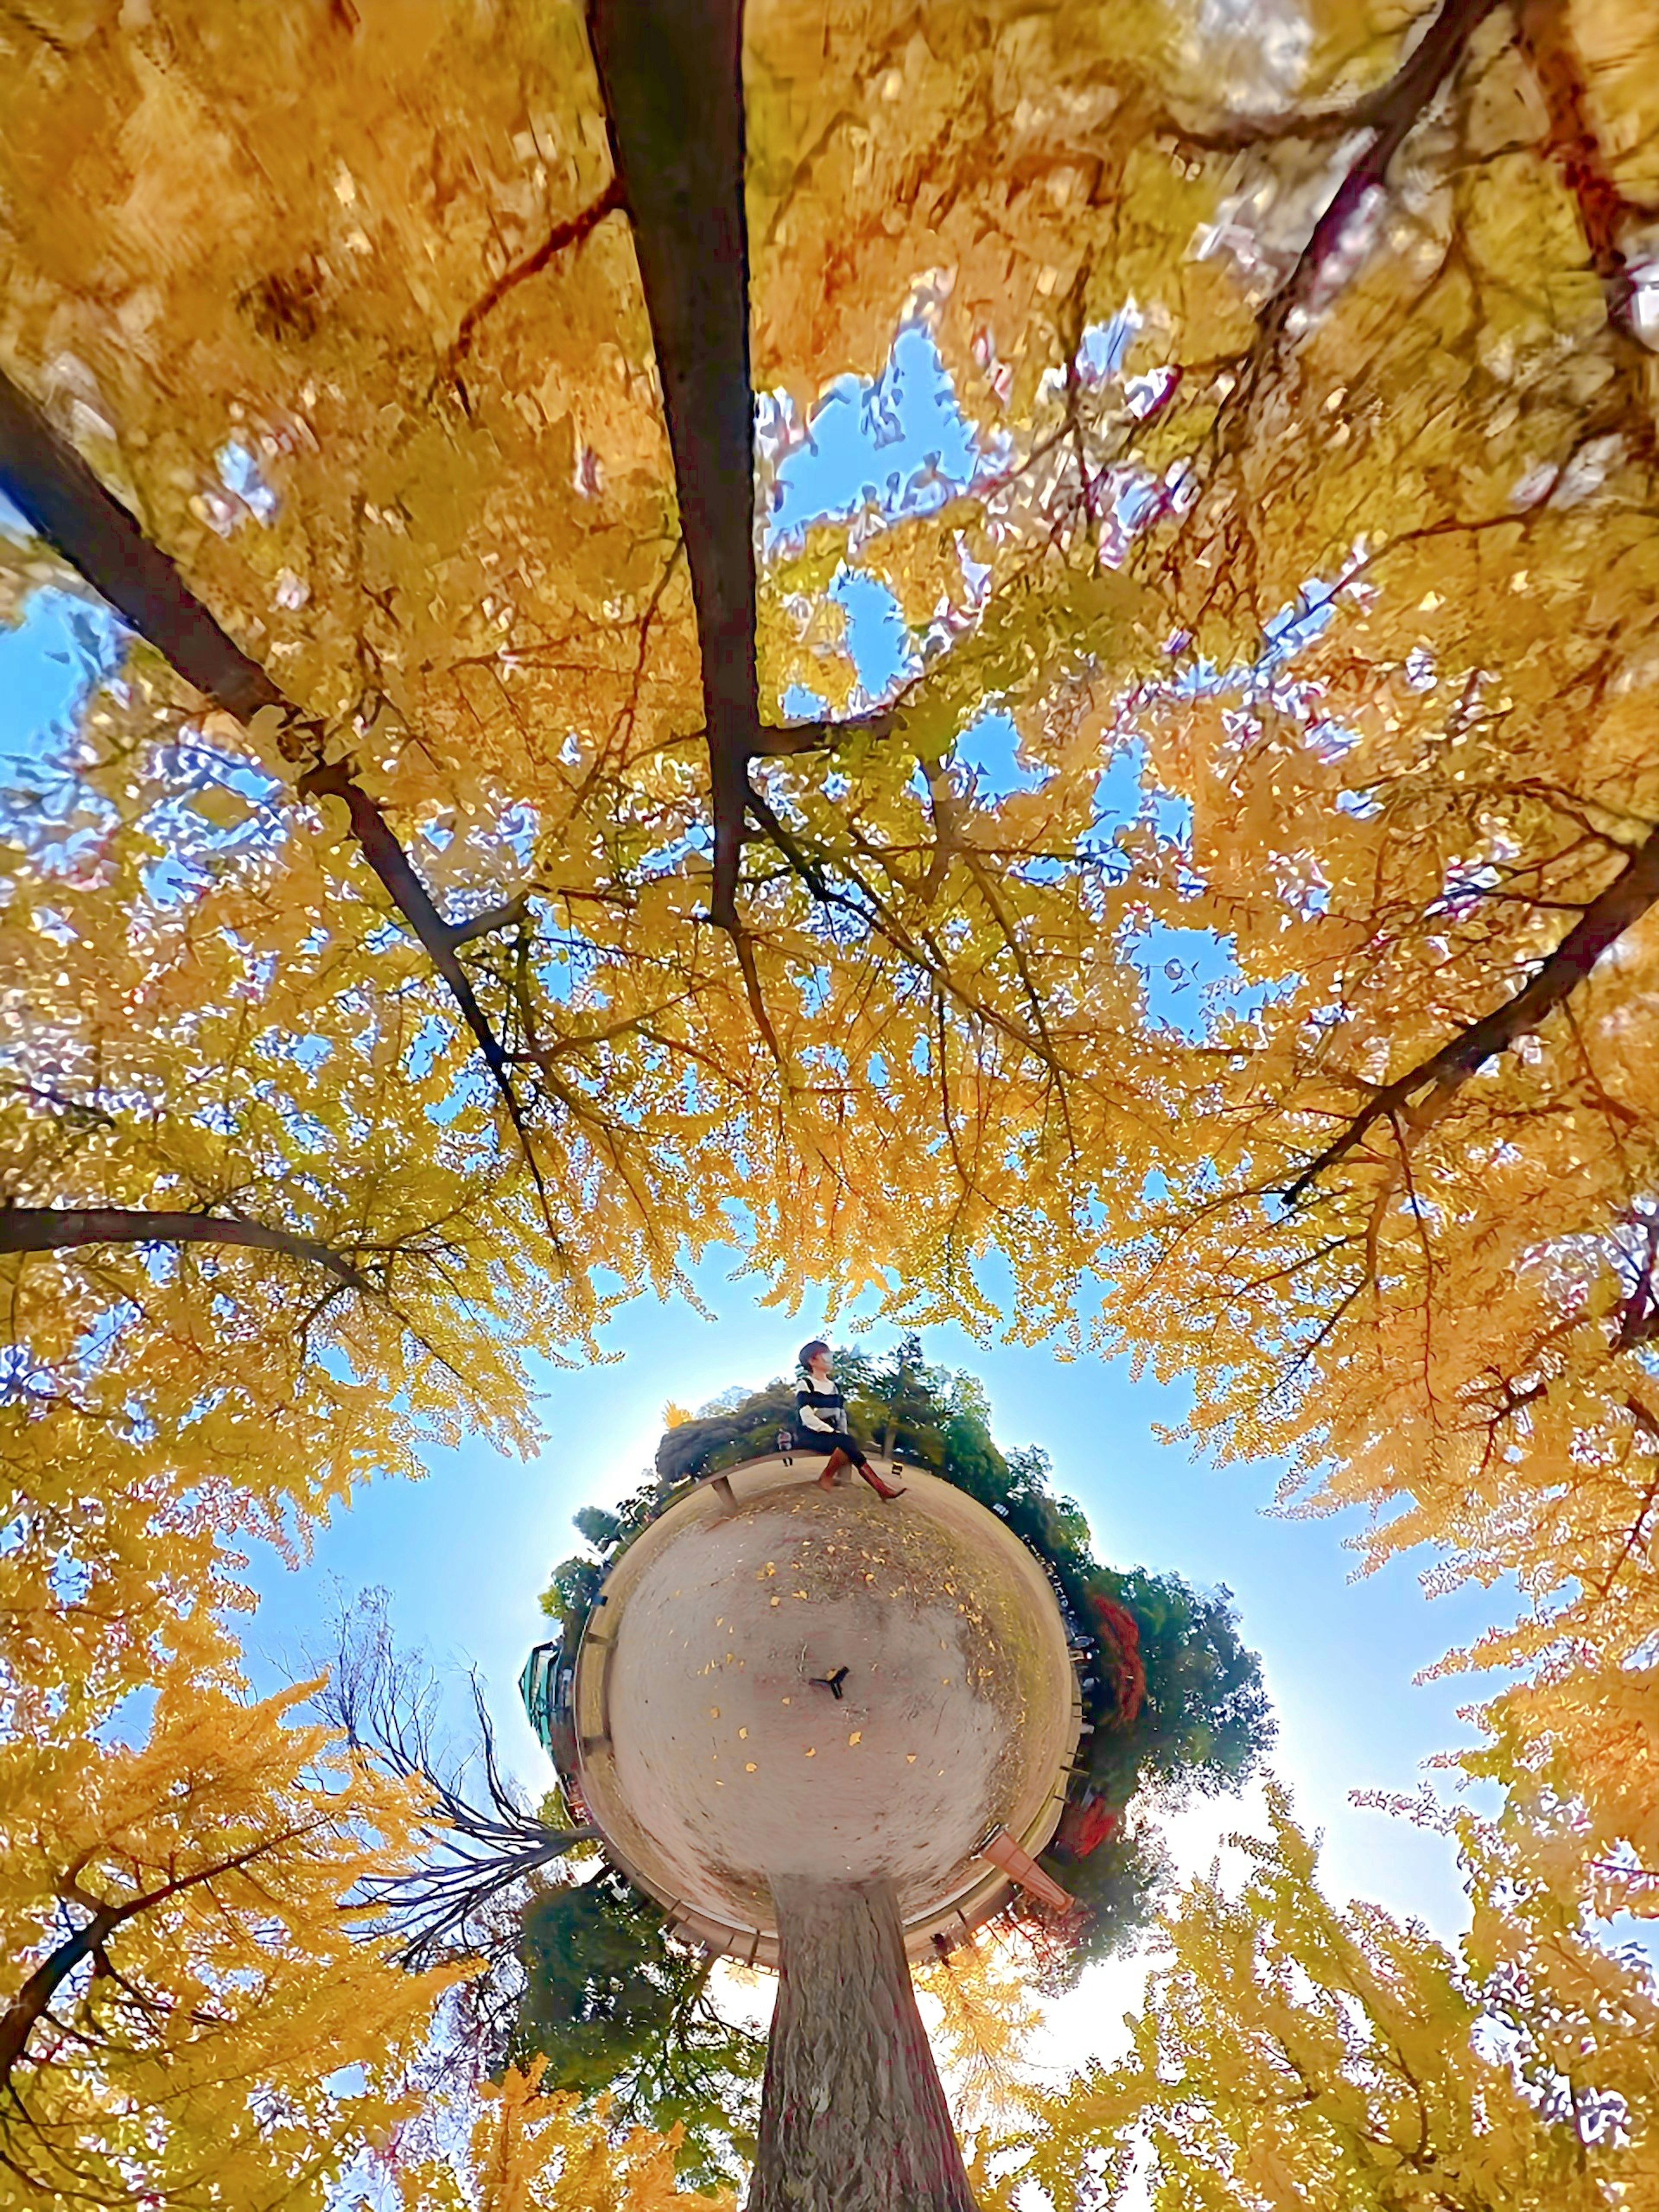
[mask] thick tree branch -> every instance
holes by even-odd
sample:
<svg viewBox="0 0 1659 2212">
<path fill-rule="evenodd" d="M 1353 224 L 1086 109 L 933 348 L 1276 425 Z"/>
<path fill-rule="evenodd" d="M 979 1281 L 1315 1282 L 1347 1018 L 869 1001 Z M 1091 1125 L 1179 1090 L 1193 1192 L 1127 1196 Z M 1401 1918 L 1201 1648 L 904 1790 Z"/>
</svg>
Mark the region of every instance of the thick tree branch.
<svg viewBox="0 0 1659 2212">
<path fill-rule="evenodd" d="M 1283 1197 L 1288 1206 L 1297 1203 L 1318 1178 L 1344 1158 L 1381 1119 L 1401 1114 L 1419 1094 L 1431 1087 L 1437 1104 L 1443 1103 L 1484 1062 L 1535 1030 L 1589 974 L 1603 952 L 1659 899 L 1659 830 L 1656 830 L 1629 858 L 1625 868 L 1582 913 L 1575 925 L 1524 986 L 1501 1006 L 1468 1026 L 1407 1073 L 1378 1090 L 1335 1139 L 1284 1189 Z"/>
<path fill-rule="evenodd" d="M 99 1912 L 52 1951 L 23 1983 L 0 2017 L 0 2091 L 10 2093 L 13 2074 L 24 2056 L 31 2033 L 46 2013 L 58 1990 L 79 1966 L 99 1952 L 120 1920 L 119 1912 L 107 1908 Z"/>
<path fill-rule="evenodd" d="M 1294 310 L 1304 305 L 1331 258 L 1339 250 L 1355 216 L 1370 193 L 1384 187 L 1394 157 L 1458 65 L 1475 30 L 1498 3 L 1498 0 L 1444 0 L 1440 11 L 1389 83 L 1375 97 L 1366 124 L 1374 134 L 1350 167 L 1318 219 L 1291 271 L 1261 309 L 1257 321 L 1270 346 L 1276 343 Z"/>
<path fill-rule="evenodd" d="M 588 27 L 608 116 L 614 162 L 631 220 L 662 387 L 700 641 L 714 845 L 711 919 L 735 935 L 748 762 L 762 748 L 756 673 L 752 427 L 741 50 L 742 0 L 589 0 Z"/>
<path fill-rule="evenodd" d="M 736 904 L 742 856 L 753 799 L 747 773 L 752 759 L 823 750 L 860 732 L 884 737 L 894 723 L 891 708 L 854 721 L 762 728 L 757 686 L 753 465 L 742 64 L 742 0 L 589 0 L 587 25 L 606 107 L 615 167 L 631 220 L 662 387 L 699 635 L 714 834 L 710 918 L 733 935 L 757 1023 L 776 1049 Z"/>
<path fill-rule="evenodd" d="M 228 1217 L 179 1211 L 150 1211 L 116 1208 L 52 1209 L 0 1206 L 0 1253 L 58 1251 L 103 1243 L 207 1243 L 275 1252 L 320 1267 L 354 1291 L 375 1295 L 375 1285 L 348 1261 L 325 1245 L 283 1231 Z"/>
<path fill-rule="evenodd" d="M 288 1829 L 258 1840 L 242 1851 L 184 1875 L 176 1875 L 147 1892 L 113 1905 L 94 1905 L 70 1883 L 62 1893 L 70 1895 L 89 1912 L 88 1920 L 53 1948 L 24 1983 L 0 2015 L 0 2092 L 14 2094 L 12 2075 L 25 2055 L 29 2037 L 48 2009 L 57 1990 L 81 1963 L 101 1952 L 112 1934 L 127 1922 L 188 1892 L 246 1867 L 257 1859 L 303 1836 L 305 1829 Z"/>
<path fill-rule="evenodd" d="M 238 647 L 185 583 L 177 568 L 21 389 L 0 372 L 0 489 L 34 529 L 194 688 L 245 725 L 263 711 L 274 708 L 283 719 L 283 750 L 295 762 L 313 758 L 296 785 L 301 797 L 334 796 L 344 801 L 359 848 L 404 921 L 431 958 L 473 1036 L 504 1102 L 547 1212 L 547 1197 L 501 1047 L 457 956 L 455 933 L 437 909 L 410 860 L 377 805 L 343 763 L 323 760 L 324 727 L 290 701 L 262 667 Z"/>
<path fill-rule="evenodd" d="M 171 560 L 149 541 L 134 519 L 19 387 L 0 372 L 0 489 L 35 531 L 68 561 L 137 634 L 156 647 L 189 684 L 246 725 L 262 709 L 273 708 L 304 726 L 306 721 L 264 670 L 239 647 L 191 592 Z"/>
<path fill-rule="evenodd" d="M 525 925 L 532 918 L 528 893 L 520 893 L 499 906 L 488 909 L 460 923 L 448 926 L 451 945 L 458 948 L 481 937 Z"/>
<path fill-rule="evenodd" d="M 862 735 L 880 738 L 889 736 L 897 722 L 896 709 L 889 707 L 860 716 L 837 720 L 815 720 L 781 726 L 760 724 L 751 751 L 757 757 L 779 757 L 827 750 Z"/>
</svg>

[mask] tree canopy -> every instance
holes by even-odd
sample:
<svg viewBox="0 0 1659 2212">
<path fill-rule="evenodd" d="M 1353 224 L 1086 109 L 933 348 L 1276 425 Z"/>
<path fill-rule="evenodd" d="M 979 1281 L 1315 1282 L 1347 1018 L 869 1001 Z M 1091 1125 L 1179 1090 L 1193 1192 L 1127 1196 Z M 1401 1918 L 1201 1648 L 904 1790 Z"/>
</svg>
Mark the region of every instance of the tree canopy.
<svg viewBox="0 0 1659 2212">
<path fill-rule="evenodd" d="M 1056 2095 L 1038 2096 L 1001 2146 L 1022 2183 L 1036 2184 L 1054 2204 L 1083 2202 L 1109 2175 L 1120 2188 L 1139 2154 L 1156 2212 L 1194 2205 L 1293 2212 L 1324 2204 L 1443 2207 L 1592 2208 L 1642 2197 L 1651 2188 L 1655 2151 L 1654 1980 L 1646 1961 L 1598 1945 L 1581 1920 L 1583 1860 L 1560 1817 L 1538 1804 L 1494 1826 L 1465 1815 L 1455 1823 L 1474 1913 L 1470 1933 L 1456 1950 L 1371 1904 L 1337 1905 L 1318 1886 L 1316 1844 L 1297 1826 L 1283 1789 L 1269 1790 L 1270 1833 L 1245 1839 L 1246 1879 L 1232 1887 L 1217 1872 L 1188 1884 L 1170 1917 L 1128 2055 L 1117 2066 L 1086 2068 Z"/>
<path fill-rule="evenodd" d="M 1186 0 L 723 5 L 686 26 L 668 0 L 443 8 L 426 0 L 62 0 L 0 20 L 0 611 L 21 621 L 51 592 L 100 608 L 71 727 L 8 777 L 1 913 L 8 1687 L 26 1722 L 2 1753 L 18 1775 L 169 1684 L 234 1595 L 234 1546 L 252 1528 L 293 1541 L 365 1477 L 465 1426 L 516 1447 L 534 1435 L 527 1363 L 581 1355 L 617 1302 L 728 1243 L 780 1297 L 874 1291 L 895 1319 L 1010 1326 L 1191 1380 L 1193 1439 L 1219 1455 L 1279 1455 L 1304 1503 L 1369 1512 L 1368 1559 L 1430 1545 L 1437 1577 L 1517 1588 L 1522 1617 L 1468 1657 L 1515 1671 L 1486 1709 L 1490 1770 L 1582 1808 L 1602 1902 L 1651 1910 L 1652 1531 L 1659 1472 L 1653 982 L 1659 805 L 1654 747 L 1656 29 L 1622 0 L 1308 0 L 1242 17 Z M 857 487 L 796 491 L 823 395 L 850 377 L 870 434 Z M 912 455 L 887 368 L 896 329 L 923 337 L 947 382 L 951 434 Z M 19 1956 L 41 1963 L 79 1877 L 37 1860 L 18 1882 Z M 893 614 L 897 672 L 867 689 L 847 611 L 849 578 Z"/>
</svg>

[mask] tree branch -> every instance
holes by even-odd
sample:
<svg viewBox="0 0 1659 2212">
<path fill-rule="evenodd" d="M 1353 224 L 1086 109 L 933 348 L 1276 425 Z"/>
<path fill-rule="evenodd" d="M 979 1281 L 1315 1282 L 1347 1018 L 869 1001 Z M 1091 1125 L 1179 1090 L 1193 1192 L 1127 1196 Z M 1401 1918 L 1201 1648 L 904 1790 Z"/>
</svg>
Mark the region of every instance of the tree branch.
<svg viewBox="0 0 1659 2212">
<path fill-rule="evenodd" d="M 1341 1132 L 1282 1192 L 1286 1205 L 1296 1205 L 1321 1176 L 1342 1160 L 1379 1120 L 1401 1113 L 1419 1093 L 1432 1085 L 1437 1105 L 1444 1103 L 1484 1062 L 1535 1030 L 1589 974 L 1603 952 L 1659 899 L 1659 829 L 1631 853 L 1625 868 L 1582 913 L 1577 921 L 1525 985 L 1503 1005 L 1468 1026 L 1407 1073 L 1378 1090 Z"/>
<path fill-rule="evenodd" d="M 1650 1339 L 1656 1332 L 1656 1313 L 1653 1295 L 1656 1263 L 1659 1263 L 1659 1211 L 1648 1213 L 1645 1222 L 1646 1246 L 1631 1294 L 1626 1302 L 1612 1349 L 1617 1356 Z"/>
<path fill-rule="evenodd" d="M 1648 1517 L 1659 1497 L 1659 1472 L 1656 1472 L 1646 1487 L 1638 1510 L 1616 1560 L 1596 1588 L 1596 1594 L 1604 1600 L 1608 1596 L 1613 1583 L 1644 1538 Z M 1651 1443 L 1653 1425 L 1645 1410 L 1632 1401 L 1627 1401 L 1637 1418 L 1637 1425 L 1644 1429 Z"/>
<path fill-rule="evenodd" d="M 516 1936 L 516 1914 L 506 1938 L 490 1920 L 490 1909 L 517 1886 L 582 1844 L 599 1839 L 592 1828 L 550 1828 L 520 1802 L 497 1762 L 493 1728 L 476 1676 L 471 1685 L 483 1773 L 483 1802 L 476 1802 L 444 1768 L 433 1741 L 438 1686 L 418 1655 L 394 1650 L 381 1592 L 371 1592 L 338 1616 L 328 1680 L 315 1700 L 319 1711 L 351 1745 L 401 1778 L 419 1781 L 430 1794 L 423 1859 L 401 1874 L 371 1878 L 356 1891 L 348 1906 L 398 1943 L 399 1958 L 414 1971 L 446 1959 L 480 1957 L 490 1965 Z"/>
<path fill-rule="evenodd" d="M 1419 88 L 1423 77 L 1435 67 L 1439 48 L 1431 43 L 1458 35 L 1446 24 L 1444 9 L 1392 76 L 1368 93 L 1334 107 L 1289 110 L 1273 115 L 1238 115 L 1204 128 L 1190 127 L 1168 113 L 1155 118 L 1152 127 L 1158 136 L 1174 139 L 1183 149 L 1196 152 L 1243 152 L 1260 145 L 1297 140 L 1316 141 L 1388 127 L 1399 112 L 1416 116 L 1426 101 Z"/>
<path fill-rule="evenodd" d="M 1291 271 L 1261 309 L 1257 321 L 1270 344 L 1276 343 L 1294 309 L 1304 303 L 1328 260 L 1339 248 L 1352 220 L 1369 194 L 1384 186 L 1394 157 L 1458 64 L 1474 31 L 1498 3 L 1498 0 L 1444 0 L 1440 11 L 1390 82 L 1375 97 L 1366 125 L 1376 133 L 1351 166 L 1318 219 Z"/>
<path fill-rule="evenodd" d="M 377 805 L 342 763 L 319 762 L 301 775 L 295 788 L 301 798 L 335 797 L 348 808 L 352 831 L 368 866 L 389 893 L 399 915 L 427 953 L 451 994 L 499 1086 L 506 1088 L 507 1055 L 477 1001 L 471 980 L 457 956 L 457 943 L 465 940 L 439 912 L 407 853 Z M 516 1127 L 520 1117 L 508 1091 Z"/>
<path fill-rule="evenodd" d="M 839 720 L 816 720 L 781 726 L 761 724 L 752 750 L 756 757 L 785 757 L 833 748 L 848 739 L 863 736 L 883 738 L 890 734 L 898 719 L 896 708 L 890 706 L 864 715 Z"/>
<path fill-rule="evenodd" d="M 710 918 L 734 938 L 757 1024 L 773 1042 L 736 903 L 754 759 L 823 750 L 860 727 L 884 736 L 892 725 L 890 709 L 851 725 L 819 722 L 763 729 L 755 670 L 753 397 L 749 355 L 749 267 L 744 196 L 744 117 L 741 58 L 743 0 L 588 0 L 588 31 L 605 105 L 615 170 L 631 221 L 662 388 L 699 636 L 714 840 Z"/>
<path fill-rule="evenodd" d="M 459 368 L 471 349 L 477 327 L 513 289 L 542 272 L 558 254 L 585 241 L 605 218 L 624 206 L 620 177 L 615 173 L 598 198 L 572 218 L 554 226 L 539 246 L 499 274 L 464 314 L 446 360 L 445 374 L 455 380 Z"/>
<path fill-rule="evenodd" d="M 1257 310 L 1255 335 L 1244 356 L 1236 380 L 1224 392 L 1210 427 L 1211 452 L 1225 458 L 1237 454 L 1247 434 L 1255 398 L 1278 362 L 1292 313 L 1305 307 L 1328 264 L 1338 254 L 1354 217 L 1370 194 L 1384 187 L 1394 157 L 1457 65 L 1471 37 L 1499 0 L 1443 0 L 1439 12 L 1391 79 L 1348 114 L 1363 108 L 1363 126 L 1372 134 L 1318 217 L 1292 268 Z M 1301 135 L 1288 117 L 1265 134 L 1274 138 Z M 1322 119 L 1315 114 L 1320 127 L 1308 135 L 1324 136 Z"/>
<path fill-rule="evenodd" d="M 544 1186 L 513 1085 L 507 1057 L 456 955 L 455 938 L 380 808 L 343 764 L 321 758 L 325 730 L 285 695 L 266 672 L 238 647 L 185 583 L 177 568 L 22 391 L 0 372 L 0 489 L 36 531 L 194 688 L 245 725 L 263 711 L 274 708 L 283 719 L 283 750 L 295 762 L 313 757 L 296 784 L 301 797 L 334 796 L 344 801 L 362 855 L 444 981 L 504 1100 L 552 1229 Z"/>
<path fill-rule="evenodd" d="M 246 725 L 262 709 L 274 708 L 305 726 L 306 721 L 264 670 L 239 647 L 190 591 L 172 561 L 149 540 L 133 518 L 21 389 L 0 372 L 0 489 L 42 538 L 78 571 L 139 635 L 149 641 L 192 686 Z"/>
<path fill-rule="evenodd" d="M 818 867 L 782 823 L 764 795 L 751 785 L 746 788 L 745 805 L 754 813 L 773 843 L 818 900 L 830 904 L 835 896 L 830 886 Z"/>
<path fill-rule="evenodd" d="M 1566 14 L 1555 5 L 1524 0 L 1518 11 L 1518 41 L 1543 96 L 1549 118 L 1547 152 L 1555 160 L 1577 204 L 1592 264 L 1602 285 L 1609 320 L 1622 337 L 1632 337 L 1635 280 L 1621 241 L 1626 228 L 1650 220 L 1655 210 L 1629 200 L 1610 175 L 1589 114 L 1588 90 Z"/>
<path fill-rule="evenodd" d="M 710 918 L 735 936 L 741 927 L 735 902 L 744 830 L 747 763 L 761 747 L 755 654 L 754 501 L 740 0 L 589 0 L 588 30 L 606 108 L 614 163 L 631 221 L 662 388 L 699 636 L 714 845 Z"/>
<path fill-rule="evenodd" d="M 153 1889 L 115 1905 L 84 1905 L 91 1917 L 46 1956 L 0 2014 L 0 2090 L 13 2094 L 12 2075 L 23 2057 L 30 2033 L 46 2014 L 58 1989 L 80 1963 L 103 1949 L 111 1934 L 128 1921 L 208 1882 L 240 1869 L 267 1853 L 301 1838 L 307 1831 L 302 1827 L 262 1838 L 242 1851 L 185 1875 L 174 1875 Z"/>
<path fill-rule="evenodd" d="M 115 1208 L 50 1209 L 0 1205 L 0 1253 L 58 1251 L 100 1243 L 210 1243 L 280 1253 L 321 1267 L 350 1288 L 365 1295 L 376 1295 L 376 1286 L 348 1261 L 325 1245 L 287 1231 L 227 1217 L 178 1211 L 149 1211 Z"/>
<path fill-rule="evenodd" d="M 120 1921 L 120 1912 L 106 1907 L 54 1948 L 26 1979 L 0 2016 L 0 2089 L 10 2093 L 14 2071 L 23 2057 L 32 2031 L 47 2011 L 58 1990 L 78 1966 L 98 1952 Z"/>
<path fill-rule="evenodd" d="M 470 918 L 463 922 L 448 926 L 450 943 L 457 948 L 480 937 L 521 926 L 530 920 L 529 893 L 520 893 L 510 900 Z"/>
</svg>

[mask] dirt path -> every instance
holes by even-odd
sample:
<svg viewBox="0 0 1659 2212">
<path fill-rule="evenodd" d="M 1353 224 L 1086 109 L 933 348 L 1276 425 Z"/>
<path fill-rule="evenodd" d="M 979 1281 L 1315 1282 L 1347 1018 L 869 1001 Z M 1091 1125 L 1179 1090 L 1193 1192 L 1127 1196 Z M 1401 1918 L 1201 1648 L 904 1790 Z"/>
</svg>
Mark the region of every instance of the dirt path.
<svg viewBox="0 0 1659 2212">
<path fill-rule="evenodd" d="M 887 1506 L 861 1485 L 823 1494 L 806 1472 L 773 1462 L 738 1473 L 735 1512 L 705 1489 L 680 1502 L 640 1538 L 613 1573 L 583 1660 L 582 1705 L 610 1737 L 585 1749 L 582 1777 L 590 1808 L 623 1858 L 660 1893 L 731 1927 L 770 1931 L 773 1879 L 893 1879 L 908 1923 L 927 1916 L 984 1875 L 971 1850 L 994 1820 L 1020 1833 L 1040 1810 L 1070 1747 L 1071 1673 L 1059 1616 L 1041 1569 L 995 1518 L 949 1485 L 909 1473 L 906 1498 Z M 844 1669 L 839 1698 L 817 1683 Z"/>
</svg>

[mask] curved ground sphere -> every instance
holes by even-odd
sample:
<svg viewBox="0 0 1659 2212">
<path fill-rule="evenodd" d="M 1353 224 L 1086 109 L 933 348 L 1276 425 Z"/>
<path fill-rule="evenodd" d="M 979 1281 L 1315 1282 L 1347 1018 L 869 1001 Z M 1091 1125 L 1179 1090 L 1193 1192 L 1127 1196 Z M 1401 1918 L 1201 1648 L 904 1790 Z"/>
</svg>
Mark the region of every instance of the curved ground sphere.
<svg viewBox="0 0 1659 2212">
<path fill-rule="evenodd" d="M 707 1484 L 683 1497 L 635 1540 L 613 1571 L 580 1649 L 575 1689 L 581 1791 L 615 1860 L 672 1911 L 683 1932 L 766 1964 L 775 1958 L 770 1883 L 781 1875 L 831 1881 L 893 1879 L 911 1945 L 921 1948 L 933 1930 L 973 1923 L 1004 1900 L 1006 1882 L 975 1850 L 997 1823 L 1032 1850 L 1042 1849 L 1057 1820 L 1079 1723 L 1074 1678 L 1058 1607 L 1041 1566 L 997 1518 L 950 1484 L 906 1470 L 907 1496 L 885 1504 L 861 1483 L 823 1492 L 815 1480 L 821 1461 L 769 1459 L 732 1470 L 731 1502 Z"/>
</svg>

